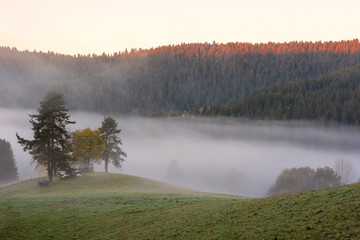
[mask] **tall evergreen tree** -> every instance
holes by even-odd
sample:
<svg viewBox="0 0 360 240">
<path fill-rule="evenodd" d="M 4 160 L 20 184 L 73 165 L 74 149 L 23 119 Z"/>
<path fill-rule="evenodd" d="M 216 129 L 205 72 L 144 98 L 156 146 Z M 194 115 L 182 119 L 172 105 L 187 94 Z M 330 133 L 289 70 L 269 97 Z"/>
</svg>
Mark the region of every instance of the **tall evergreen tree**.
<svg viewBox="0 0 360 240">
<path fill-rule="evenodd" d="M 71 146 L 70 141 L 71 137 L 65 126 L 69 124 L 74 124 L 75 122 L 69 120 L 68 110 L 65 106 L 65 102 L 63 99 L 63 95 L 54 91 L 52 92 L 48 92 L 44 99 L 40 102 L 40 106 L 38 109 L 38 114 L 29 115 L 32 126 L 34 140 L 27 140 L 20 137 L 17 132 L 16 134 L 19 144 L 23 146 L 23 151 L 28 151 L 33 157 L 33 161 L 46 166 L 49 182 L 52 182 L 53 178 L 57 171 L 62 170 L 69 170 L 72 159 L 70 154 L 71 150 Z"/>
<path fill-rule="evenodd" d="M 104 139 L 105 145 L 105 150 L 103 153 L 102 158 L 105 162 L 105 172 L 108 172 L 108 165 L 111 160 L 113 164 L 116 167 L 120 168 L 121 164 L 124 160 L 121 156 L 127 157 L 127 154 L 123 151 L 122 150 L 119 145 L 123 145 L 122 144 L 121 140 L 118 135 L 120 134 L 121 130 L 122 129 L 118 129 L 118 124 L 114 119 L 110 117 L 106 117 L 102 122 L 102 126 L 99 129 L 101 133 L 102 138 Z"/>
<path fill-rule="evenodd" d="M 0 139 L 0 184 L 5 183 L 16 181 L 18 180 L 18 172 L 10 143 L 3 139 Z"/>
</svg>

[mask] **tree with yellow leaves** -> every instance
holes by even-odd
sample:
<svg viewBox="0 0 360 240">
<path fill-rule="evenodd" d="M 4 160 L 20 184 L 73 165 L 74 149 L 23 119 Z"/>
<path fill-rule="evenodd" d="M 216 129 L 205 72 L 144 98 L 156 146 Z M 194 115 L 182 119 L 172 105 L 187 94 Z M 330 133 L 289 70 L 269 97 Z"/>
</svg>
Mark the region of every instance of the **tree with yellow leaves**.
<svg viewBox="0 0 360 240">
<path fill-rule="evenodd" d="M 91 166 L 90 162 L 93 160 L 99 160 L 101 157 L 105 149 L 105 144 L 103 138 L 101 137 L 100 130 L 92 130 L 89 128 L 81 130 L 76 130 L 72 137 L 73 143 L 72 147 L 73 153 L 73 157 L 80 161 L 84 166 L 84 171 L 91 171 Z"/>
</svg>

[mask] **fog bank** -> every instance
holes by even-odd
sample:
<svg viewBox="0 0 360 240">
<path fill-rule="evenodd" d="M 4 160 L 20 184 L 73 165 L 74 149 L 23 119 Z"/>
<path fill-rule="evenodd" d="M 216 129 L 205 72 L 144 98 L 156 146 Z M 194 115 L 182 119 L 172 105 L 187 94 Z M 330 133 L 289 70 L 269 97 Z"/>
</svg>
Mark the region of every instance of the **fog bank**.
<svg viewBox="0 0 360 240">
<path fill-rule="evenodd" d="M 255 122 L 235 119 L 219 118 L 172 118 L 166 119 L 110 116 L 116 119 L 122 131 L 120 135 L 123 142 L 122 148 L 128 155 L 120 170 L 110 166 L 109 171 L 140 176 L 193 188 L 199 190 L 257 197 L 264 197 L 282 169 L 286 168 L 306 166 L 314 168 L 326 166 L 333 167 L 336 159 L 341 158 L 351 160 L 358 174 L 360 171 L 360 165 L 358 147 L 360 140 L 360 132 L 358 128 L 352 127 L 325 127 L 313 124 L 297 122 Z M 36 177 L 35 164 L 30 165 L 31 156 L 23 152 L 21 148 L 16 142 L 15 132 L 26 138 L 32 138 L 32 134 L 28 114 L 36 112 L 32 110 L 18 110 L 0 109 L 0 138 L 5 139 L 11 143 L 21 179 Z M 100 127 L 104 116 L 90 113 L 71 112 L 71 120 L 77 121 L 75 125 L 70 126 L 70 130 L 82 129 L 88 127 L 94 129 Z M 104 171 L 104 166 L 95 164 L 95 171 Z"/>
</svg>

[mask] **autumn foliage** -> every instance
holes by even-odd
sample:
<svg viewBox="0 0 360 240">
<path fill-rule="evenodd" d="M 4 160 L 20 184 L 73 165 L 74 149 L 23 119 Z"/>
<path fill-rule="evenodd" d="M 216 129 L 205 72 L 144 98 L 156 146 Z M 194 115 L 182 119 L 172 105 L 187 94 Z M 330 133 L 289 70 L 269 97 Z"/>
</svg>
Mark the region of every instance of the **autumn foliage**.
<svg viewBox="0 0 360 240">
<path fill-rule="evenodd" d="M 72 147 L 73 151 L 73 155 L 78 161 L 83 162 L 84 170 L 89 171 L 91 170 L 91 160 L 96 160 L 100 159 L 105 149 L 105 145 L 103 140 L 100 134 L 100 130 L 92 130 L 89 128 L 81 130 L 76 130 L 73 135 L 72 140 L 73 138 L 73 143 Z"/>
<path fill-rule="evenodd" d="M 131 49 L 131 51 L 118 52 L 113 54 L 112 57 L 135 57 L 151 55 L 167 55 L 171 56 L 176 55 L 182 55 L 186 57 L 216 57 L 236 55 L 270 54 L 308 53 L 322 52 L 337 53 L 354 53 L 360 51 L 360 46 L 358 38 L 353 40 L 345 41 L 330 41 L 326 42 L 318 41 L 314 42 L 310 41 L 297 41 L 278 43 L 274 42 L 262 43 L 254 43 L 230 42 L 225 44 L 223 43 L 197 43 L 162 46 L 156 48 L 144 49 Z M 111 55 L 106 55 L 104 54 L 100 56 L 93 55 L 93 57 L 111 57 Z"/>
</svg>

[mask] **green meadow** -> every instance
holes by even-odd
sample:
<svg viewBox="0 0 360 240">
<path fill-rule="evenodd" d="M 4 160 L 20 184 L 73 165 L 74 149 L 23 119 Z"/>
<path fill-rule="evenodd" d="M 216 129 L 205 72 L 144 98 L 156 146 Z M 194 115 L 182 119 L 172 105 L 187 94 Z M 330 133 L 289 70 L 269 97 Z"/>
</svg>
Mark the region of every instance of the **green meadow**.
<svg viewBox="0 0 360 240">
<path fill-rule="evenodd" d="M 356 184 L 311 192 L 258 199 L 253 199 L 227 195 L 204 193 L 129 175 L 97 173 L 66 181 L 56 180 L 50 187 L 38 187 L 38 178 L 0 187 L 0 239 L 133 239 L 360 239 L 360 184 Z"/>
</svg>

